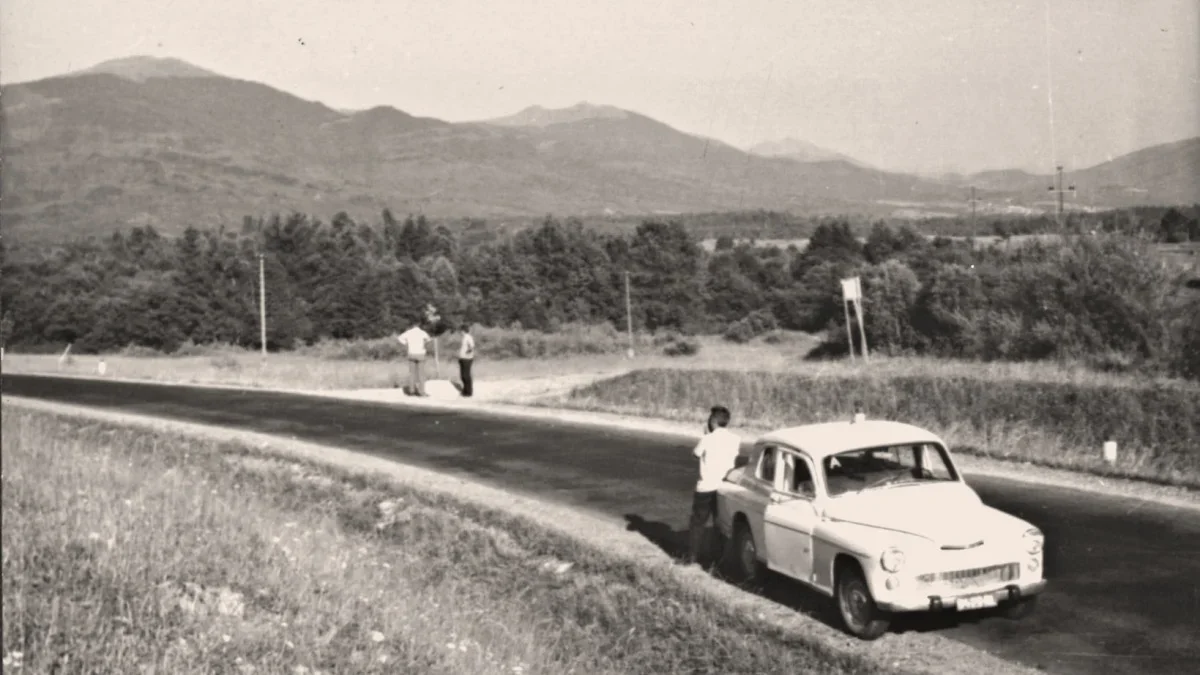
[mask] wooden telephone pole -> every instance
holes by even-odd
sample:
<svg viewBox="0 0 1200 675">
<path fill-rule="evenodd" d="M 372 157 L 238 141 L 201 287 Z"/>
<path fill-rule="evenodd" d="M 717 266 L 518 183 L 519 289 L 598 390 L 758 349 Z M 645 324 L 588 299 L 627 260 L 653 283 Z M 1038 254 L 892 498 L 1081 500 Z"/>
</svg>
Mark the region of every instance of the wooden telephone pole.
<svg viewBox="0 0 1200 675">
<path fill-rule="evenodd" d="M 267 356 L 266 308 L 265 274 L 264 259 L 264 255 L 260 252 L 258 256 L 259 267 L 260 307 L 260 332 L 261 350 L 262 358 L 265 364 Z"/>
<path fill-rule="evenodd" d="M 1065 189 L 1063 187 L 1063 165 L 1057 165 L 1057 186 L 1048 187 L 1048 191 L 1057 193 L 1057 209 L 1056 222 L 1061 229 L 1064 209 L 1064 193 L 1067 192 L 1075 193 L 1076 187 L 1072 185 Z"/>
<path fill-rule="evenodd" d="M 971 225 L 972 237 L 973 239 L 978 237 L 977 225 L 976 206 L 979 201 L 976 197 L 976 187 L 971 185 L 971 196 L 969 202 L 971 206 Z"/>
</svg>

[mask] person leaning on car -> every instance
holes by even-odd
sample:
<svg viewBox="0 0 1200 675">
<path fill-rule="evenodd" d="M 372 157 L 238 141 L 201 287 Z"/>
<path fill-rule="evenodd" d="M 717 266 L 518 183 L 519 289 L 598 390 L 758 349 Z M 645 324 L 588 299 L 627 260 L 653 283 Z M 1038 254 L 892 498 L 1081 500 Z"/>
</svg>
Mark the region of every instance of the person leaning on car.
<svg viewBox="0 0 1200 675">
<path fill-rule="evenodd" d="M 727 474 L 734 469 L 741 445 L 739 436 L 727 429 L 731 416 L 730 411 L 722 406 L 713 406 L 711 410 L 705 433 L 692 452 L 699 461 L 699 476 L 695 489 L 689 530 L 690 544 L 685 563 L 697 562 L 704 537 L 705 529 L 710 519 L 715 521 L 717 513 L 717 490 Z"/>
</svg>

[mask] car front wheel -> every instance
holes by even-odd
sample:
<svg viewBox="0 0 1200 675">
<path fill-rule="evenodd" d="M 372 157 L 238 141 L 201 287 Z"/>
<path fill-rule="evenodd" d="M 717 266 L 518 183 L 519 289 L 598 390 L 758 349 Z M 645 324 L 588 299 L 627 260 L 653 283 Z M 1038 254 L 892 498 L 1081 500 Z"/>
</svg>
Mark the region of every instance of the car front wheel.
<svg viewBox="0 0 1200 675">
<path fill-rule="evenodd" d="M 836 600 L 843 623 L 850 633 L 864 640 L 874 640 L 885 633 L 890 623 L 884 612 L 877 607 L 867 583 L 858 567 L 852 564 L 846 564 L 838 576 L 836 592 Z"/>
</svg>

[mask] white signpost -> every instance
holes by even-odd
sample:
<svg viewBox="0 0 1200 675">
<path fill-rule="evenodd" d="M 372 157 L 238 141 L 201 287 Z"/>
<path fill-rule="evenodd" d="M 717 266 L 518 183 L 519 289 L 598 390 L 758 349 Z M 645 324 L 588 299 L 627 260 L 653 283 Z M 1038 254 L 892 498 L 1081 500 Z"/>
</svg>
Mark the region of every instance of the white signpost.
<svg viewBox="0 0 1200 675">
<path fill-rule="evenodd" d="M 863 315 L 862 301 L 863 297 L 860 277 L 853 277 L 841 280 L 842 291 L 848 343 L 851 360 L 855 359 L 855 354 L 849 309 L 846 303 L 853 303 L 855 310 L 855 315 L 858 322 L 864 360 L 869 358 L 869 352 L 866 339 Z"/>
</svg>

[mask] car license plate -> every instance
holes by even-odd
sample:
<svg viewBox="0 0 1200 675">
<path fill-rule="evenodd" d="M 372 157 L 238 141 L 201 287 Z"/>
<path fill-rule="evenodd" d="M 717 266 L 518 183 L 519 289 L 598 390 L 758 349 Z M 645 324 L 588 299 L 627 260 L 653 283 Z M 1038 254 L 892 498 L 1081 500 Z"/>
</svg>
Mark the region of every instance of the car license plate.
<svg viewBox="0 0 1200 675">
<path fill-rule="evenodd" d="M 968 596 L 957 599 L 956 603 L 956 607 L 959 611 L 992 608 L 997 607 L 997 601 L 992 593 L 978 595 Z"/>
</svg>

